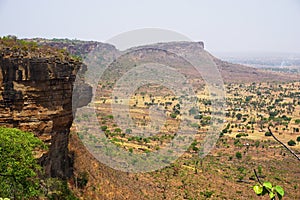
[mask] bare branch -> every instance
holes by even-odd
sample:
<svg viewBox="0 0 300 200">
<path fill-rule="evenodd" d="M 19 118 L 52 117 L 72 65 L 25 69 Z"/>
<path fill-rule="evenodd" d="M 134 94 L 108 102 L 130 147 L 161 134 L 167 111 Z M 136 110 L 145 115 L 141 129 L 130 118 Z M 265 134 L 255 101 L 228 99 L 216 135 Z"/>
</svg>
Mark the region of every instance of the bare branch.
<svg viewBox="0 0 300 200">
<path fill-rule="evenodd" d="M 291 149 L 288 147 L 276 137 L 275 136 L 272 132 L 269 126 L 268 129 L 272 137 L 283 146 L 293 155 L 299 160 L 297 161 L 300 161 L 300 157 Z"/>
<path fill-rule="evenodd" d="M 254 168 L 254 173 L 258 181 L 261 185 L 263 185 L 259 178 L 259 176 L 257 174 L 256 170 Z"/>
</svg>

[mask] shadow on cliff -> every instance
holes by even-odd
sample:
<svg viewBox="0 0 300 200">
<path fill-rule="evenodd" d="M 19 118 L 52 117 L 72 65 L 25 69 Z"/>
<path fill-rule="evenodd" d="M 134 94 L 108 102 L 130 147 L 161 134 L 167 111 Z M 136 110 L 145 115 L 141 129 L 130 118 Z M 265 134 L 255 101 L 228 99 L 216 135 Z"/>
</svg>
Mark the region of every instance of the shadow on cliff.
<svg viewBox="0 0 300 200">
<path fill-rule="evenodd" d="M 72 104 L 68 100 L 69 104 L 63 104 L 63 110 L 67 110 L 72 111 L 72 117 L 67 121 L 61 119 L 63 118 L 57 118 L 53 119 L 53 124 L 57 125 L 61 124 L 61 126 L 54 126 L 57 128 L 53 129 L 51 140 L 51 146 L 49 152 L 43 156 L 40 160 L 41 165 L 44 166 L 47 175 L 53 177 L 58 177 L 63 179 L 67 179 L 73 177 L 74 167 L 74 152 L 70 152 L 68 147 L 69 141 L 69 137 L 70 129 L 72 125 L 74 117 L 78 108 L 88 105 L 91 101 L 92 97 L 92 88 L 89 84 L 85 83 L 84 76 L 85 71 L 86 73 L 86 65 L 83 64 L 77 73 L 76 80 L 74 80 L 72 89 L 72 93 L 70 97 Z"/>
</svg>

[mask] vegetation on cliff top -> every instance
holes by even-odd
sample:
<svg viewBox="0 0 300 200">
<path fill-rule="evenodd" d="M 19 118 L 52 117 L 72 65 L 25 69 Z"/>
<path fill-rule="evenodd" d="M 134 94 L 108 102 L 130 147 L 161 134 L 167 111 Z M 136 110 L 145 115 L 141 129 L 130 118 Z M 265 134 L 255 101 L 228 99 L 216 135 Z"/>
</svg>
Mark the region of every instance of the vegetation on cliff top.
<svg viewBox="0 0 300 200">
<path fill-rule="evenodd" d="M 30 58 L 35 57 L 56 57 L 63 61 L 73 60 L 76 61 L 82 61 L 81 57 L 75 55 L 71 55 L 69 52 L 64 49 L 60 49 L 46 45 L 41 45 L 34 41 L 19 39 L 15 36 L 13 36 L 9 35 L 9 36 L 0 37 L 0 56 L 9 57 L 26 57 Z"/>
</svg>

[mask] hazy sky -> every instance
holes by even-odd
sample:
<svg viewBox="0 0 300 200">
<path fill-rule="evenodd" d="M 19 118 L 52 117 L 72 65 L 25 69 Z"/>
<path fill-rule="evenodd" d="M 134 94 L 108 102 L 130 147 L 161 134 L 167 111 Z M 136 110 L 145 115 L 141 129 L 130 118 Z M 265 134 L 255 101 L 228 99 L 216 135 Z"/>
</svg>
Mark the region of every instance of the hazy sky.
<svg viewBox="0 0 300 200">
<path fill-rule="evenodd" d="M 196 41 L 204 41 L 206 49 L 212 52 L 291 52 L 300 53 L 300 0 L 118 0 L 13 0 L 0 0 L 0 36 L 11 34 L 19 37 L 74 38 L 88 40 L 104 41 L 120 33 L 141 28 L 158 28 L 167 29 L 178 32 Z"/>
</svg>

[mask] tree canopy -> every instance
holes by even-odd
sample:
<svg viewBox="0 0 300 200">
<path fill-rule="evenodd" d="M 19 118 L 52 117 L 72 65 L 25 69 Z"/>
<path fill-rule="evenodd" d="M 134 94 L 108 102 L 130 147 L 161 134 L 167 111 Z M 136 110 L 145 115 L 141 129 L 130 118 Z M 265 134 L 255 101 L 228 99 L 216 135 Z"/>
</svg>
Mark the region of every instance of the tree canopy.
<svg viewBox="0 0 300 200">
<path fill-rule="evenodd" d="M 6 128 L 0 127 L 0 197 L 6 197 L 14 199 L 26 199 L 32 197 L 38 196 L 40 194 L 39 183 L 38 179 L 37 174 L 42 168 L 38 165 L 33 152 L 39 149 L 45 148 L 44 143 L 32 134 L 33 133 L 24 132 L 18 129 L 10 128 Z"/>
</svg>

